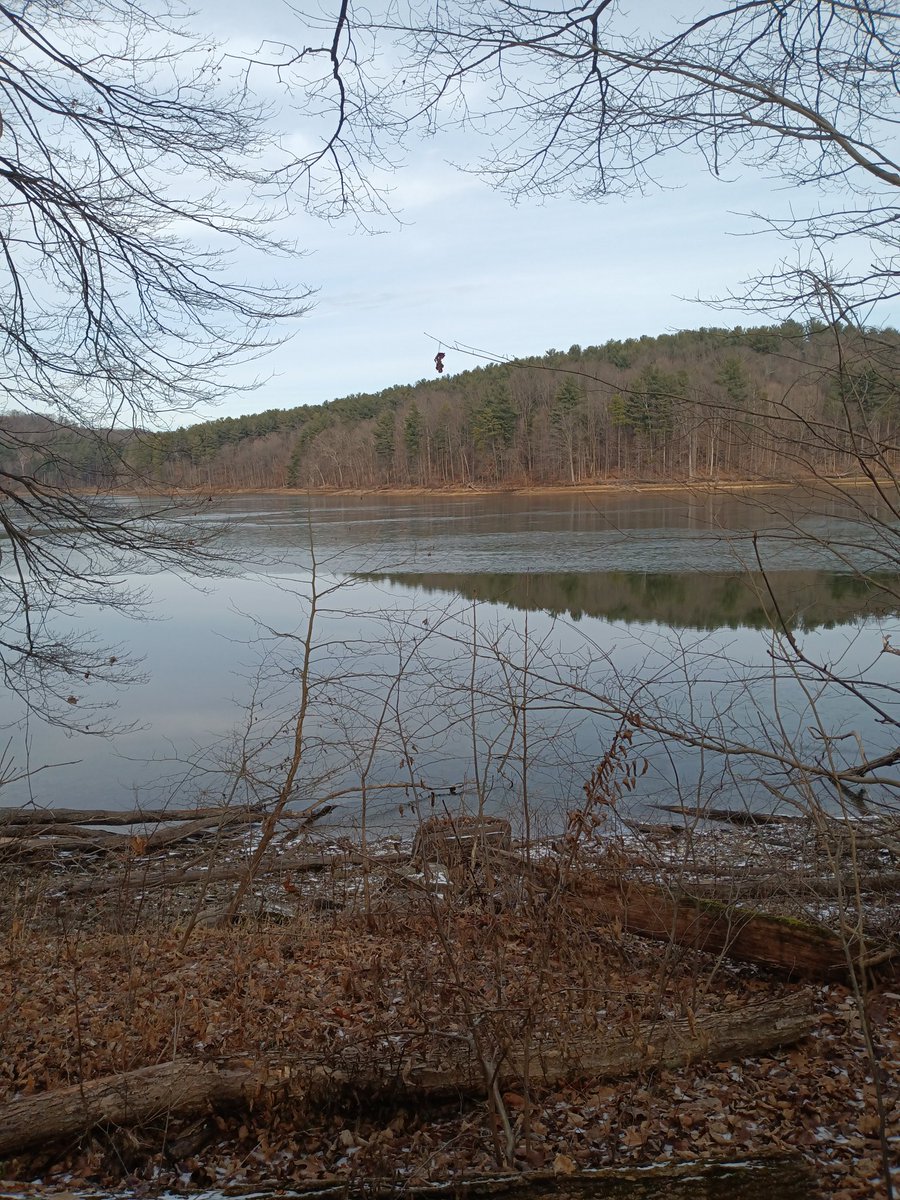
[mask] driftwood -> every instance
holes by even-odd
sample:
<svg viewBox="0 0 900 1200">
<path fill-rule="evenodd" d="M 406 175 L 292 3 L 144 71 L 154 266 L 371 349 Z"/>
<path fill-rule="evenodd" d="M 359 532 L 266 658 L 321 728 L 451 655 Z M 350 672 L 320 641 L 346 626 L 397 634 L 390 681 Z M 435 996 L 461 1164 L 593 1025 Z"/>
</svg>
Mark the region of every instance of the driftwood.
<svg viewBox="0 0 900 1200">
<path fill-rule="evenodd" d="M 680 805 L 657 804 L 652 806 L 659 810 L 688 817 L 729 823 L 741 826 L 776 825 L 796 822 L 803 819 L 794 814 L 777 814 L 762 812 L 754 812 L 747 809 L 727 809 L 711 807 L 703 807 L 699 808 Z"/>
<path fill-rule="evenodd" d="M 800 871 L 776 876 L 769 874 L 750 879 L 730 877 L 689 881 L 684 887 L 694 896 L 724 900 L 745 899 L 759 899 L 781 895 L 811 898 L 833 898 L 839 896 L 853 897 L 857 892 L 887 894 L 900 893 L 900 871 L 891 871 L 863 873 L 856 876 L 838 877 L 807 871 Z"/>
<path fill-rule="evenodd" d="M 233 810 L 219 815 L 203 817 L 192 821 L 179 822 L 170 826 L 157 829 L 145 837 L 141 835 L 139 839 L 143 844 L 144 853 L 179 843 L 194 837 L 238 825 L 257 822 L 261 819 L 260 814 L 243 810 Z"/>
<path fill-rule="evenodd" d="M 147 834 L 119 833 L 71 824 L 0 824 L 0 858 L 48 858 L 59 852 L 88 854 L 131 851 L 137 855 L 142 855 L 226 828 L 258 821 L 260 816 L 243 810 L 232 810 L 218 815 L 191 821 L 181 821 L 158 828 Z"/>
<path fill-rule="evenodd" d="M 28 861 L 50 861 L 59 852 L 94 855 L 107 853 L 111 848 L 111 844 L 103 838 L 93 838 L 74 834 L 70 836 L 50 837 L 7 837 L 0 835 L 0 863 L 24 859 Z M 117 843 L 125 844 L 123 839 L 117 839 Z"/>
<path fill-rule="evenodd" d="M 641 833 L 652 839 L 659 838 L 669 841 L 673 834 L 677 835 L 685 833 L 685 825 L 681 823 L 675 823 L 645 822 L 628 819 L 623 821 L 623 825 L 630 833 Z"/>
<path fill-rule="evenodd" d="M 144 833 L 110 831 L 90 827 L 96 824 L 134 825 L 138 819 L 138 813 L 87 812 L 79 810 L 50 810 L 12 809 L 0 810 L 0 860 L 21 859 L 51 859 L 56 852 L 91 854 L 131 850 L 135 854 L 142 855 L 236 826 L 261 821 L 263 814 L 259 808 L 223 808 L 214 809 L 145 811 L 140 816 L 140 824 L 158 823 L 158 827 Z M 293 820 L 306 827 L 329 809 L 323 808 L 312 812 L 288 813 L 282 818 L 285 822 Z"/>
<path fill-rule="evenodd" d="M 861 947 L 852 935 L 843 938 L 824 926 L 771 914 L 725 902 L 666 889 L 643 882 L 621 881 L 617 884 L 578 884 L 572 899 L 608 920 L 618 921 L 624 930 L 650 939 L 670 942 L 739 961 L 751 962 L 794 978 L 825 980 L 843 977 L 848 973 L 848 954 L 859 967 L 870 965 L 866 960 L 860 961 Z M 883 952 L 873 956 L 873 961 L 884 962 Z"/>
<path fill-rule="evenodd" d="M 528 875 L 552 893 L 627 932 L 740 961 L 751 962 L 796 979 L 825 980 L 846 977 L 851 959 L 857 969 L 882 964 L 894 957 L 896 948 L 873 946 L 871 956 L 852 934 L 844 937 L 819 924 L 771 914 L 721 900 L 706 898 L 675 887 L 667 888 L 621 874 L 617 878 L 588 876 L 582 872 L 569 878 L 561 877 L 558 870 L 542 863 L 528 862 L 517 855 L 506 855 L 507 865 Z"/>
<path fill-rule="evenodd" d="M 0 839 L 7 841 L 17 838 L 28 839 L 51 839 L 56 837 L 77 839 L 98 844 L 107 844 L 126 845 L 131 834 L 91 828 L 84 828 L 77 825 L 64 823 L 30 824 L 16 824 L 0 823 Z"/>
<path fill-rule="evenodd" d="M 236 809 L 232 806 L 215 806 L 187 809 L 137 809 L 128 811 L 114 810 L 81 810 L 62 808 L 36 808 L 32 807 L 0 808 L 0 824 L 23 825 L 105 825 L 120 826 L 140 824 L 154 824 L 210 818 L 220 818 L 237 812 L 263 814 L 265 808 L 261 805 Z"/>
<path fill-rule="evenodd" d="M 181 1060 L 139 1069 L 47 1093 L 25 1096 L 0 1107 L 0 1157 L 87 1133 L 97 1126 L 141 1125 L 165 1115 L 186 1117 L 207 1112 L 211 1106 L 246 1106 L 263 1093 L 285 1093 L 319 1102 L 353 1101 L 363 1097 L 381 1101 L 410 1096 L 421 1099 L 486 1093 L 485 1067 L 472 1059 L 440 1068 L 409 1055 L 372 1061 L 371 1056 L 356 1046 L 331 1062 L 309 1060 L 251 1065 L 238 1061 L 222 1064 Z M 641 1025 L 633 1037 L 612 1036 L 562 1048 L 534 1047 L 527 1059 L 528 1079 L 537 1084 L 553 1084 L 565 1078 L 616 1078 L 654 1067 L 674 1068 L 696 1061 L 750 1057 L 801 1040 L 816 1026 L 810 995 L 796 995 L 727 1012 Z M 500 1061 L 498 1083 L 521 1082 L 527 1065 L 515 1051 Z"/>
<path fill-rule="evenodd" d="M 519 1173 L 455 1176 L 449 1181 L 416 1183 L 404 1178 L 401 1189 L 394 1177 L 380 1178 L 368 1175 L 356 1185 L 346 1179 L 333 1182 L 292 1180 L 290 1195 L 318 1200 L 395 1200 L 402 1194 L 404 1200 L 483 1200 L 487 1197 L 500 1196 L 513 1200 L 715 1200 L 811 1200 L 815 1181 L 808 1165 L 797 1155 L 778 1152 L 748 1158 L 711 1160 L 588 1169 L 569 1174 L 543 1170 Z M 238 1190 L 229 1186 L 228 1195 L 236 1200 L 258 1196 L 258 1187 Z"/>
</svg>

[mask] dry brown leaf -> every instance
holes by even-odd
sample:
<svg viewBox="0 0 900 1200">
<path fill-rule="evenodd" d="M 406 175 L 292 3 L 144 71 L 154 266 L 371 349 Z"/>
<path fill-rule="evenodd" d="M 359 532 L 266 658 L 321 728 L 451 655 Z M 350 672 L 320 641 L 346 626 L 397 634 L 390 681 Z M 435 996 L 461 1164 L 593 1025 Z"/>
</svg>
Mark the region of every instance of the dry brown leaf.
<svg viewBox="0 0 900 1200">
<path fill-rule="evenodd" d="M 555 1175 L 570 1175 L 575 1173 L 577 1169 L 576 1164 L 570 1156 L 559 1152 L 553 1160 L 553 1170 Z"/>
</svg>

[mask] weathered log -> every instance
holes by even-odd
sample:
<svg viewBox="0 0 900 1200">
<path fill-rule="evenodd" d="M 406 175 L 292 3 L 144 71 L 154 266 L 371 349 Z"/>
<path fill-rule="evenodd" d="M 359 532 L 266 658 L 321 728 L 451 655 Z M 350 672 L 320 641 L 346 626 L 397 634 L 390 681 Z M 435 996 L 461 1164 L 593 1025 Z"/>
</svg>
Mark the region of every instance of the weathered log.
<svg viewBox="0 0 900 1200">
<path fill-rule="evenodd" d="M 816 1182 L 808 1164 L 799 1155 L 776 1152 L 749 1157 L 661 1163 L 579 1170 L 571 1175 L 545 1169 L 520 1173 L 455 1176 L 447 1182 L 403 1182 L 403 1200 L 482 1200 L 498 1195 L 510 1200 L 617 1200 L 772 1200 L 811 1200 Z M 397 1200 L 398 1189 L 396 1177 L 379 1178 L 368 1175 L 356 1185 L 346 1180 L 291 1181 L 291 1195 L 319 1200 Z M 248 1186 L 243 1190 L 228 1189 L 229 1196 L 251 1195 L 259 1190 Z"/>
<path fill-rule="evenodd" d="M 767 875 L 749 879 L 729 877 L 690 881 L 685 883 L 686 890 L 698 897 L 726 900 L 747 899 L 760 899 L 780 895 L 788 895 L 801 898 L 833 898 L 841 895 L 851 897 L 857 892 L 887 894 L 900 892 L 900 871 L 871 872 L 839 878 L 814 872 L 802 871 L 777 876 Z"/>
<path fill-rule="evenodd" d="M 194 821 L 181 821 L 160 827 L 145 835 L 135 835 L 65 824 L 0 825 L 0 857 L 46 857 L 60 851 L 82 853 L 125 852 L 131 849 L 138 854 L 148 853 L 223 829 L 258 821 L 260 816 L 241 810 L 234 810 L 215 816 L 202 818 Z"/>
<path fill-rule="evenodd" d="M 296 1096 L 323 1096 L 332 1102 L 366 1097 L 384 1099 L 408 1096 L 437 1099 L 452 1095 L 483 1095 L 486 1088 L 484 1065 L 470 1059 L 440 1068 L 403 1053 L 394 1060 L 372 1060 L 370 1053 L 355 1046 L 334 1060 L 268 1061 L 253 1067 L 239 1061 L 223 1064 L 182 1060 L 139 1069 L 47 1093 L 22 1097 L 0 1107 L 0 1155 L 9 1155 L 83 1134 L 100 1125 L 141 1125 L 164 1115 L 189 1116 L 207 1111 L 211 1106 L 247 1104 L 264 1091 L 284 1090 Z M 799 1040 L 809 1034 L 816 1024 L 811 996 L 801 994 L 736 1010 L 644 1025 L 632 1037 L 612 1036 L 575 1046 L 532 1048 L 527 1060 L 528 1079 L 538 1084 L 553 1084 L 567 1077 L 609 1079 L 660 1066 L 674 1068 L 696 1061 L 750 1057 Z M 498 1067 L 500 1083 L 521 1082 L 526 1071 L 523 1056 L 510 1052 Z M 405 1039 L 396 1036 L 391 1040 L 399 1046 Z"/>
<path fill-rule="evenodd" d="M 144 850 L 157 849 L 219 829 L 260 820 L 260 816 L 241 809 L 212 816 L 203 817 L 192 821 L 181 820 L 160 826 L 145 834 L 138 834 L 127 832 L 116 832 L 68 823 L 1 824 L 2 838 L 43 839 L 56 838 L 73 839 L 92 844 L 99 848 L 125 849 L 139 842 Z"/>
<path fill-rule="evenodd" d="M 622 822 L 629 833 L 640 833 L 648 836 L 652 839 L 662 838 L 668 841 L 675 835 L 683 834 L 685 830 L 684 823 L 665 823 L 636 821 L 629 819 Z"/>
<path fill-rule="evenodd" d="M 776 915 L 724 901 L 702 897 L 673 886 L 668 888 L 621 874 L 615 879 L 582 873 L 561 878 L 557 868 L 506 854 L 506 863 L 572 903 L 630 933 L 741 961 L 751 962 L 796 979 L 825 980 L 842 978 L 848 974 L 850 959 L 858 969 L 890 960 L 897 948 L 880 945 L 864 946 L 852 933 L 844 937 L 819 924 Z"/>
<path fill-rule="evenodd" d="M 247 819 L 258 819 L 266 815 L 267 806 L 261 803 L 237 807 L 233 805 L 206 806 L 187 809 L 165 808 L 122 810 L 82 810 L 63 808 L 36 808 L 32 806 L 0 808 L 0 826 L 80 825 L 84 826 L 99 825 L 123 826 L 157 824 L 229 817 L 239 814 Z M 280 819 L 285 822 L 293 820 L 309 826 L 334 811 L 335 806 L 328 804 L 314 804 L 302 810 L 287 809 Z"/>
<path fill-rule="evenodd" d="M 615 884 L 580 884 L 572 899 L 608 920 L 617 921 L 625 931 L 655 940 L 666 941 L 735 960 L 754 963 L 798 979 L 828 980 L 844 977 L 848 972 L 848 955 L 858 966 L 865 967 L 865 950 L 851 934 L 844 938 L 824 926 L 648 884 L 623 880 Z M 883 961 L 883 947 L 872 948 L 879 961 Z"/>
<path fill-rule="evenodd" d="M 33 846 L 23 845 L 20 839 L 0 837 L 0 865 L 6 865 L 16 862 L 24 861 L 31 864 L 49 862 L 53 857 L 49 842 L 45 842 L 39 846 Z"/>
<path fill-rule="evenodd" d="M 678 1068 L 697 1061 L 719 1061 L 757 1056 L 780 1046 L 795 1043 L 810 1034 L 816 1023 L 811 995 L 803 993 L 786 998 L 747 1006 L 734 1010 L 697 1016 L 689 1020 L 662 1020 L 641 1025 L 633 1036 L 606 1035 L 600 1040 L 562 1048 L 533 1046 L 527 1061 L 513 1051 L 499 1067 L 501 1083 L 522 1081 L 526 1072 L 530 1083 L 551 1085 L 568 1078 L 616 1079 L 652 1068 Z M 406 1061 L 401 1072 L 404 1085 L 432 1097 L 444 1097 L 461 1092 L 480 1092 L 485 1083 L 476 1062 L 465 1068 L 435 1068 Z"/>
<path fill-rule="evenodd" d="M 144 851 L 149 852 L 184 841 L 238 825 L 249 824 L 260 821 L 262 815 L 244 810 L 233 810 L 219 815 L 203 817 L 192 821 L 186 821 L 159 828 L 145 836 L 141 836 Z"/>
<path fill-rule="evenodd" d="M 795 814 L 780 814 L 761 812 L 754 812 L 748 809 L 729 809 L 710 807 L 693 807 L 678 805 L 657 804 L 652 806 L 659 810 L 689 817 L 735 824 L 741 826 L 778 825 L 796 822 L 803 819 Z"/>
<path fill-rule="evenodd" d="M 27 860 L 52 860 L 57 853 L 100 854 L 106 853 L 111 847 L 102 839 L 91 839 L 77 836 L 37 837 L 26 838 L 22 837 L 7 838 L 0 836 L 0 861 Z"/>
<path fill-rule="evenodd" d="M 126 832 L 115 832 L 93 828 L 83 828 L 77 825 L 65 823 L 29 824 L 17 824 L 1 823 L 0 828 L 0 839 L 5 840 L 16 838 L 46 839 L 55 837 L 74 838 L 86 841 L 114 845 L 127 846 L 130 835 Z"/>
<path fill-rule="evenodd" d="M 260 1086 L 257 1073 L 245 1066 L 227 1067 L 177 1059 L 173 1062 L 139 1069 L 47 1093 L 41 1093 L 16 1100 L 0 1108 L 0 1155 L 18 1153 L 34 1146 L 46 1145 L 81 1134 L 101 1125 L 128 1126 L 144 1124 L 161 1115 L 185 1116 L 207 1110 L 212 1103 L 232 1104 L 253 1099 Z"/>
<path fill-rule="evenodd" d="M 153 850 L 234 825 L 258 823 L 266 816 L 265 812 L 258 805 L 248 808 L 231 808 L 213 816 L 202 816 L 196 820 L 160 828 L 147 835 L 145 844 L 146 850 Z M 294 832 L 295 836 L 335 809 L 333 805 L 320 805 L 297 812 L 290 810 L 283 812 L 278 820 L 279 825 L 294 822 L 299 826 Z"/>
<path fill-rule="evenodd" d="M 219 817 L 237 812 L 246 813 L 262 813 L 265 806 L 259 805 L 238 808 L 223 805 L 188 809 L 173 809 L 165 808 L 128 810 L 81 810 L 62 808 L 38 808 L 30 807 L 0 808 L 0 824 L 29 825 L 63 824 L 68 825 L 107 825 L 118 826 L 142 824 L 154 824 Z"/>
<path fill-rule="evenodd" d="M 61 885 L 68 896 L 85 895 L 101 895 L 111 891 L 134 891 L 145 892 L 166 888 L 173 888 L 200 883 L 229 882 L 242 877 L 247 868 L 237 865 L 208 868 L 201 867 L 183 868 L 175 864 L 171 866 L 150 870 L 148 864 L 142 864 L 129 872 L 119 872 L 114 875 L 106 874 Z M 270 868 L 282 870 L 281 864 L 272 863 Z"/>
</svg>

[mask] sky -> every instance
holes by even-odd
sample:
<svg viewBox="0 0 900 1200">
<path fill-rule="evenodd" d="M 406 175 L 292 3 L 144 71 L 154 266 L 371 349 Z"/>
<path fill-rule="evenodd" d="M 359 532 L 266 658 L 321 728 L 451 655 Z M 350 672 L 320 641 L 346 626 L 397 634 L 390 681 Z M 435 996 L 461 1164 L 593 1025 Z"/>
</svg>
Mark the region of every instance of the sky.
<svg viewBox="0 0 900 1200">
<path fill-rule="evenodd" d="M 786 213 L 792 204 L 809 205 L 779 182 L 751 176 L 712 179 L 700 161 L 683 157 L 667 165 L 664 190 L 589 204 L 563 197 L 514 204 L 477 177 L 460 171 L 451 162 L 483 151 L 484 145 L 436 138 L 412 147 L 402 167 L 391 177 L 391 204 L 399 220 L 383 219 L 378 233 L 362 233 L 351 219 L 328 222 L 300 210 L 277 231 L 295 242 L 303 254 L 278 272 L 313 290 L 311 311 L 297 322 L 290 342 L 233 377 L 236 382 L 260 381 L 256 391 L 225 397 L 216 410 L 196 413 L 196 419 L 317 403 L 357 392 L 368 392 L 433 376 L 435 351 L 445 348 L 447 375 L 485 360 L 450 348 L 461 343 L 499 359 L 705 325 L 760 323 L 739 312 L 716 312 L 700 299 L 725 295 L 744 279 L 778 263 L 787 250 L 771 233 L 751 234 L 750 212 Z M 297 20 L 279 0 L 260 0 L 252 6 L 225 0 L 216 8 L 216 36 L 244 50 L 266 37 L 304 43 Z M 304 119 L 285 105 L 277 118 L 288 140 L 305 138 Z"/>
<path fill-rule="evenodd" d="M 746 318 L 714 312 L 696 297 L 721 295 L 784 251 L 772 238 L 735 236 L 743 222 L 728 209 L 741 203 L 741 191 L 700 176 L 662 194 L 590 205 L 562 199 L 515 205 L 476 179 L 455 173 L 434 149 L 416 159 L 397 181 L 395 199 L 404 224 L 390 232 L 370 236 L 305 217 L 298 222 L 297 239 L 308 253 L 297 265 L 298 277 L 318 291 L 291 341 L 259 366 L 272 375 L 256 394 L 235 399 L 243 411 L 310 403 L 418 380 L 433 373 L 433 354 L 443 345 L 447 371 L 465 370 L 483 360 L 448 348 L 459 343 L 504 358 L 704 325 L 746 323 Z"/>
</svg>

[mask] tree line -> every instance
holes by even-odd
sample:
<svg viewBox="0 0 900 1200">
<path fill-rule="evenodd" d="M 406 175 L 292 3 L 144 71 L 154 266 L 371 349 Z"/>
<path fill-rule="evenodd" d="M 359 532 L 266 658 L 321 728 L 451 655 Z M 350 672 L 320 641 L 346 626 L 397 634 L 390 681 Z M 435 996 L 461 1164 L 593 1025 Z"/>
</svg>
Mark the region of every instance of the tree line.
<svg viewBox="0 0 900 1200">
<path fill-rule="evenodd" d="M 863 439 L 881 447 L 895 443 L 898 429 L 898 385 L 889 367 L 900 336 L 896 331 L 835 330 L 820 322 L 786 322 L 776 326 L 701 329 L 547 351 L 544 355 L 469 369 L 444 377 L 322 403 L 206 421 L 167 432 L 135 431 L 97 438 L 97 431 L 19 417 L 16 445 L 5 450 L 5 465 L 56 483 L 86 487 L 133 486 L 135 476 L 146 485 L 195 488 L 332 488 L 571 485 L 610 480 L 701 480 L 792 477 L 800 451 L 809 469 L 826 474 L 851 474 Z"/>
</svg>

